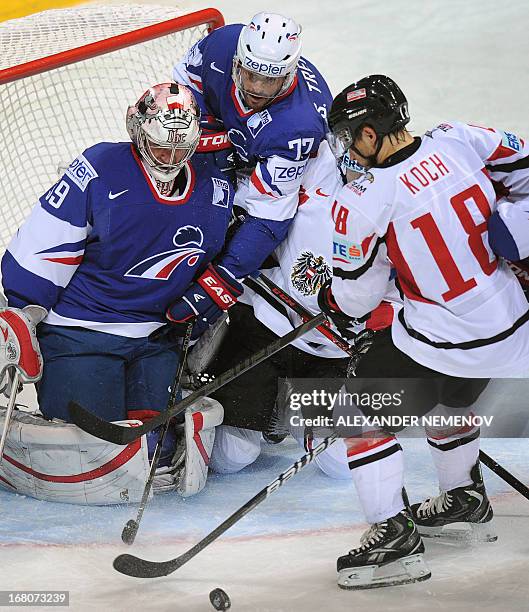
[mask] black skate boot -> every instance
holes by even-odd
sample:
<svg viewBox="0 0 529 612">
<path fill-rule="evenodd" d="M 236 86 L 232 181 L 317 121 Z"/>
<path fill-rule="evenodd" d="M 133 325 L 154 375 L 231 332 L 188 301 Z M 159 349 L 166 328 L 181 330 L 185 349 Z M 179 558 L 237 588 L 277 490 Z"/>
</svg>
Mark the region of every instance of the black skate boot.
<svg viewBox="0 0 529 612">
<path fill-rule="evenodd" d="M 493 528 L 493 511 L 487 496 L 478 459 L 470 474 L 473 481 L 471 485 L 460 487 L 444 492 L 437 496 L 411 506 L 412 515 L 420 534 L 426 537 L 437 537 L 449 539 L 463 539 L 492 542 L 498 540 Z"/>
<path fill-rule="evenodd" d="M 413 521 L 404 510 L 391 518 L 373 525 L 365 532 L 361 538 L 359 546 L 337 560 L 338 584 L 342 589 L 363 589 L 397 585 L 426 580 L 431 577 L 431 573 L 423 558 L 424 545 Z"/>
</svg>

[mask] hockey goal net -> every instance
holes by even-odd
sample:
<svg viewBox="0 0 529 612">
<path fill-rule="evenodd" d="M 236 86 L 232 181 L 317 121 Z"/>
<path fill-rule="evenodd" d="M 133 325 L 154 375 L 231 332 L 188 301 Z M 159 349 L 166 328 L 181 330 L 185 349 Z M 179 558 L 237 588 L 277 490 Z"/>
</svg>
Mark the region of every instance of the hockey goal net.
<svg viewBox="0 0 529 612">
<path fill-rule="evenodd" d="M 211 30 L 224 24 L 222 15 L 213 8 L 184 15 L 174 7 L 130 5 L 89 5 L 73 9 L 51 10 L 0 24 L 0 114 L 2 118 L 2 142 L 0 148 L 0 239 L 1 253 L 38 198 L 54 183 L 65 168 L 84 148 L 101 141 L 128 141 L 125 125 L 125 110 L 152 84 L 171 80 L 172 67 L 192 44 Z"/>
</svg>

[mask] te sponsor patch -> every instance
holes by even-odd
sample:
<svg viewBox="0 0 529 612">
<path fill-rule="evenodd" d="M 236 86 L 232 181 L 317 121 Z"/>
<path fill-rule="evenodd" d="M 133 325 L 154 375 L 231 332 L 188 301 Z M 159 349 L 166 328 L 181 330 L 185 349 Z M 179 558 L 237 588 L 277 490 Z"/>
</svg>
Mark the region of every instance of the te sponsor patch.
<svg viewBox="0 0 529 612">
<path fill-rule="evenodd" d="M 362 246 L 344 241 L 333 240 L 333 253 L 334 259 L 340 259 L 343 261 L 347 261 L 362 262 L 364 258 L 361 247 Z"/>
<path fill-rule="evenodd" d="M 515 151 L 520 151 L 522 147 L 521 143 L 517 136 L 514 134 L 506 132 L 503 132 L 502 145 Z"/>
<path fill-rule="evenodd" d="M 247 121 L 247 126 L 253 138 L 255 138 L 265 126 L 272 122 L 272 118 L 268 110 L 263 111 L 258 113 L 253 114 Z"/>
<path fill-rule="evenodd" d="M 79 155 L 75 160 L 73 160 L 66 171 L 66 174 L 84 193 L 90 181 L 98 176 L 97 172 L 83 155 Z"/>
</svg>

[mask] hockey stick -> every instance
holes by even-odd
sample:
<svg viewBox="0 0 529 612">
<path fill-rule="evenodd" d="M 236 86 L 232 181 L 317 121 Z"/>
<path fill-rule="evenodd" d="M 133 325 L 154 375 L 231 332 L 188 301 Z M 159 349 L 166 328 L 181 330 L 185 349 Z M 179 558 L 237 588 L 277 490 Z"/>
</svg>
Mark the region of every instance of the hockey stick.
<svg viewBox="0 0 529 612">
<path fill-rule="evenodd" d="M 242 282 L 247 286 L 260 295 L 265 299 L 258 287 L 265 288 L 279 301 L 288 306 L 305 321 L 310 319 L 313 315 L 300 303 L 265 275 L 260 272 L 257 278 L 248 277 Z M 357 356 L 357 351 L 342 337 L 338 334 L 325 322 L 315 328 L 342 350 L 351 356 Z"/>
<path fill-rule="evenodd" d="M 326 438 L 312 450 L 304 455 L 289 468 L 242 506 L 200 541 L 180 556 L 165 562 L 156 562 L 145 560 L 129 554 L 122 554 L 116 557 L 113 563 L 114 568 L 122 574 L 142 578 L 152 578 L 165 576 L 177 570 L 205 548 L 267 498 L 304 467 L 313 461 L 313 459 L 335 442 L 338 436 L 334 433 Z"/>
<path fill-rule="evenodd" d="M 130 519 L 126 524 L 122 531 L 121 538 L 124 543 L 131 545 L 134 541 L 137 534 L 144 511 L 148 500 L 165 437 L 170 425 L 170 419 L 164 425 L 158 439 L 152 459 L 149 473 L 138 509 L 136 519 Z M 176 402 L 176 398 L 180 387 L 180 383 L 184 369 L 193 328 L 193 322 L 189 322 L 187 326 L 180 353 L 180 361 L 171 387 L 171 391 L 168 400 L 166 410 L 172 409 Z"/>
<path fill-rule="evenodd" d="M 244 280 L 244 284 L 255 291 L 265 299 L 261 292 L 257 288 L 267 288 L 272 295 L 279 301 L 287 305 L 305 321 L 313 315 L 290 295 L 282 289 L 263 273 L 260 273 L 256 279 L 249 277 Z M 529 488 L 499 464 L 482 450 L 480 450 L 480 459 L 482 463 L 511 486 L 523 496 L 529 499 Z M 346 340 L 329 327 L 324 324 L 315 328 L 329 339 L 341 349 L 353 356 L 357 354 L 354 348 L 348 344 Z"/>
<path fill-rule="evenodd" d="M 514 476 L 482 450 L 480 450 L 479 455 L 480 461 L 523 496 L 529 500 L 529 488 Z"/>
<path fill-rule="evenodd" d="M 20 377 L 19 371 L 15 370 L 13 377 L 11 391 L 6 412 L 3 430 L 0 441 L 0 464 L 3 459 L 3 453 L 10 425 L 10 422 L 15 403 L 16 397 L 18 393 L 18 389 Z M 9 373 L 6 374 L 9 376 Z"/>
<path fill-rule="evenodd" d="M 72 422 L 91 435 L 119 445 L 125 445 L 147 433 L 183 411 L 200 398 L 211 394 L 282 349 L 305 333 L 321 324 L 325 319 L 325 315 L 320 313 L 282 337 L 277 339 L 264 348 L 239 363 L 193 393 L 170 409 L 164 412 L 138 427 L 129 427 L 117 425 L 99 418 L 75 402 L 70 402 L 68 408 Z"/>
</svg>

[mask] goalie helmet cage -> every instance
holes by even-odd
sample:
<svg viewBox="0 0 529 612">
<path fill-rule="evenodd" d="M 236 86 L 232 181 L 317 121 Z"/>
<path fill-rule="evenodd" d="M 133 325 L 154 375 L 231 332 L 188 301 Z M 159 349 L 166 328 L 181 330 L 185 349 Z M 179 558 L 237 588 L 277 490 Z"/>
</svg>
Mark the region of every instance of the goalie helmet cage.
<svg viewBox="0 0 529 612">
<path fill-rule="evenodd" d="M 0 242 L 2 252 L 39 197 L 54 184 L 72 160 L 87 147 L 99 142 L 129 141 L 125 126 L 125 114 L 128 105 L 135 102 L 150 85 L 172 80 L 172 67 L 194 43 L 210 31 L 225 24 L 221 13 L 215 9 L 206 9 L 184 15 L 175 7 L 135 5 L 89 5 L 68 9 L 50 10 L 0 24 L 0 113 L 2 117 L 2 145 L 0 149 Z"/>
</svg>

